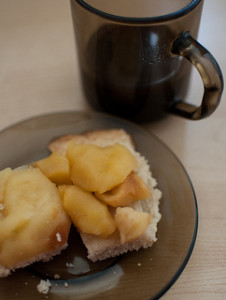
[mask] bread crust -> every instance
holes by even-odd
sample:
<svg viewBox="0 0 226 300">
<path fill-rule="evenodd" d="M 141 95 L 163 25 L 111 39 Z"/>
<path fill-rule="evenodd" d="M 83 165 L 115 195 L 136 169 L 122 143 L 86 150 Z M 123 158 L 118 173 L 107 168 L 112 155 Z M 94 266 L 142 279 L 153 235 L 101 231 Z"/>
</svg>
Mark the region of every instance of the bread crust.
<svg viewBox="0 0 226 300">
<path fill-rule="evenodd" d="M 124 130 L 120 129 L 113 129 L 109 130 L 103 130 L 89 131 L 82 134 L 74 134 L 76 135 L 71 134 L 62 136 L 54 139 L 49 143 L 48 147 L 51 152 L 58 152 L 64 154 L 65 154 L 69 143 L 73 141 L 79 144 L 94 144 L 102 146 L 111 144 L 113 140 L 114 141 L 117 141 L 123 143 L 130 144 L 132 148 L 133 146 L 134 148 L 133 142 L 130 136 Z"/>
<path fill-rule="evenodd" d="M 53 257 L 60 254 L 63 250 L 67 248 L 68 245 L 66 241 L 61 247 L 56 250 L 40 254 L 40 255 L 33 257 L 28 260 L 17 264 L 10 268 L 8 268 L 2 265 L 0 265 L 0 278 L 6 277 L 8 276 L 17 269 L 26 267 L 36 262 L 43 261 L 41 262 L 46 262 L 52 259 L 53 259 Z"/>
<path fill-rule="evenodd" d="M 152 217 L 152 221 L 144 235 L 133 241 L 122 244 L 120 242 L 120 238 L 117 232 L 109 237 L 107 238 L 103 238 L 89 234 L 80 233 L 82 240 L 88 251 L 88 257 L 91 261 L 95 262 L 99 260 L 103 260 L 107 258 L 117 256 L 126 252 L 151 247 L 156 240 L 157 224 L 161 217 L 159 210 L 159 201 L 161 197 L 161 191 L 156 188 L 157 182 L 152 176 L 147 160 L 139 153 L 135 149 L 131 136 L 122 129 L 113 129 L 109 130 L 104 130 L 90 131 L 80 135 L 68 135 L 60 137 L 50 142 L 49 146 L 49 150 L 53 152 L 58 152 L 65 154 L 68 145 L 71 140 L 79 144 L 92 144 L 104 147 L 116 143 L 120 143 L 128 148 L 133 153 L 137 160 L 138 166 L 136 172 L 146 184 L 151 192 L 149 198 L 140 201 L 130 206 L 137 210 L 150 213 Z"/>
</svg>

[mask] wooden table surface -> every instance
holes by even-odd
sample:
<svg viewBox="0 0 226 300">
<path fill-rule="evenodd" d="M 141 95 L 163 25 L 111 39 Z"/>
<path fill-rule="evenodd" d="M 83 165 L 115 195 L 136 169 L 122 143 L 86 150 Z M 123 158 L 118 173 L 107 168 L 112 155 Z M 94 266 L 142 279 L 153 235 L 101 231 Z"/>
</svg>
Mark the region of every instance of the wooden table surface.
<svg viewBox="0 0 226 300">
<path fill-rule="evenodd" d="M 0 103 L 1 109 L 0 130 L 18 121 L 44 113 L 66 110 L 76 110 L 89 108 L 85 102 L 81 89 L 80 84 L 77 60 L 75 53 L 74 41 L 69 1 L 57 0 L 41 0 L 37 1 L 23 0 L 0 0 Z M 199 214 L 199 227 L 197 239 L 193 253 L 183 273 L 170 290 L 162 298 L 166 300 L 185 299 L 226 299 L 226 154 L 226 97 L 224 93 L 220 106 L 213 115 L 203 121 L 188 121 L 175 116 L 170 116 L 164 120 L 144 125 L 147 129 L 153 132 L 173 150 L 188 171 L 194 186 L 198 200 Z M 199 40 L 217 59 L 224 73 L 226 69 L 226 0 L 205 0 L 199 36 Z M 202 85 L 198 76 L 194 71 L 189 98 L 200 99 L 202 95 Z"/>
</svg>

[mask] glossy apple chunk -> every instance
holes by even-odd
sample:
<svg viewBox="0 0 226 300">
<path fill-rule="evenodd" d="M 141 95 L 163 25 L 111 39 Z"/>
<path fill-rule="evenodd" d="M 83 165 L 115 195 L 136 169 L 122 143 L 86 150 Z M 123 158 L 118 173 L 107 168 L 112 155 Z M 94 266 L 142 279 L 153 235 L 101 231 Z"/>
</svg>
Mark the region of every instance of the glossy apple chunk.
<svg viewBox="0 0 226 300">
<path fill-rule="evenodd" d="M 111 190 L 104 193 L 103 194 L 95 193 L 95 196 L 102 201 L 109 205 L 113 207 L 125 206 L 129 206 L 133 203 L 146 198 L 151 195 L 148 189 L 148 188 L 139 176 L 134 172 L 132 172 L 121 184 Z"/>
<path fill-rule="evenodd" d="M 63 155 L 59 153 L 53 152 L 51 155 L 45 158 L 34 163 L 34 167 L 38 167 L 43 173 L 45 175 L 53 182 L 57 184 L 66 184 L 70 183 L 70 167 L 68 159 Z"/>
<path fill-rule="evenodd" d="M 68 147 L 66 154 L 71 166 L 71 179 L 74 184 L 85 190 L 93 192 L 103 193 L 113 188 L 123 182 L 126 178 L 137 166 L 137 161 L 130 151 L 125 147 L 119 144 L 115 144 L 111 146 L 102 147 L 86 144 L 78 144 L 71 142 Z"/>
<path fill-rule="evenodd" d="M 130 207 L 119 207 L 116 209 L 115 220 L 116 226 L 118 229 L 120 233 L 120 239 L 122 244 L 130 241 L 134 240 L 144 234 L 147 229 L 149 225 L 151 220 L 151 216 L 147 213 L 138 211 Z"/>
<path fill-rule="evenodd" d="M 24 263 L 51 251 L 57 252 L 64 244 L 66 245 L 71 223 L 70 219 L 63 208 L 62 201 L 55 185 L 37 168 L 22 168 L 11 171 L 4 188 L 4 205 L 0 219 L 0 265 L 10 268 Z"/>
<path fill-rule="evenodd" d="M 115 221 L 108 209 L 107 205 L 103 203 L 94 197 L 92 193 L 85 191 L 78 187 L 74 185 L 68 185 L 60 188 L 63 199 L 63 204 L 65 209 L 71 218 L 73 223 L 77 227 L 80 232 L 87 233 L 97 235 L 102 237 L 106 237 L 112 234 L 116 229 Z"/>
</svg>

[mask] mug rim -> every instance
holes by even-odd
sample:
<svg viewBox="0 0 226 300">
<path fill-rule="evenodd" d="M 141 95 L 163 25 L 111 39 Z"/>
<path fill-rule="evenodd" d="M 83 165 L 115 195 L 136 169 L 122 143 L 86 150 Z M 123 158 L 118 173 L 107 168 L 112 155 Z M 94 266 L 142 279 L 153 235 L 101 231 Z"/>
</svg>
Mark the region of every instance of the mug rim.
<svg viewBox="0 0 226 300">
<path fill-rule="evenodd" d="M 71 2 L 76 2 L 82 6 L 84 8 L 104 18 L 114 21 L 125 23 L 156 23 L 168 21 L 177 18 L 181 17 L 187 14 L 200 4 L 203 0 L 193 0 L 187 5 L 183 8 L 176 11 L 172 13 L 166 14 L 160 16 L 150 17 L 143 17 L 145 18 L 139 17 L 127 17 L 116 15 L 112 15 L 114 14 L 107 13 L 96 8 L 85 2 L 87 1 L 84 0 L 71 0 Z"/>
</svg>

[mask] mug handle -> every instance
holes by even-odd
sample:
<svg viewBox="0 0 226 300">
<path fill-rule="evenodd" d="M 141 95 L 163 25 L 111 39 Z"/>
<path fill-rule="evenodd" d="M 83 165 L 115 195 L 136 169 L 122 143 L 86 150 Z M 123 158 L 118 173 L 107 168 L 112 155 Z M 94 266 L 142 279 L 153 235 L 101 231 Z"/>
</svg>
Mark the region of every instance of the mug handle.
<svg viewBox="0 0 226 300">
<path fill-rule="evenodd" d="M 202 79 L 204 87 L 204 90 L 202 102 L 200 106 L 198 106 L 180 101 L 175 102 L 170 105 L 169 110 L 170 112 L 189 119 L 194 120 L 198 120 L 207 117 L 213 113 L 217 107 L 220 102 L 221 97 L 223 90 L 224 85 L 222 73 L 218 64 L 213 56 L 187 32 L 185 32 L 173 43 L 172 53 L 182 56 L 192 63 L 198 71 Z"/>
</svg>

